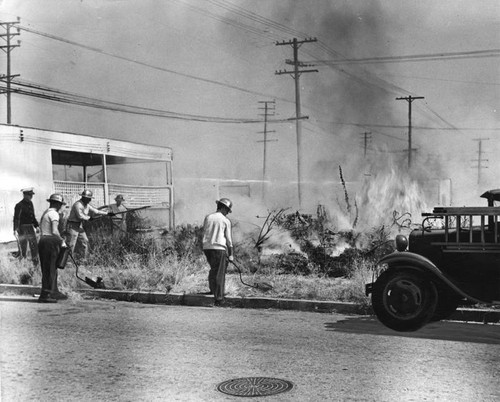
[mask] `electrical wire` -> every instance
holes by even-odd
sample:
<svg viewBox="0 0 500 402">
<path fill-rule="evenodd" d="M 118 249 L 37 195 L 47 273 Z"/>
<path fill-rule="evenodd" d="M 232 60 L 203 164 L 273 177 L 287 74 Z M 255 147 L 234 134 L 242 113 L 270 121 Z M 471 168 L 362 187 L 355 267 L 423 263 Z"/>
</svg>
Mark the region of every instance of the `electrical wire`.
<svg viewBox="0 0 500 402">
<path fill-rule="evenodd" d="M 357 64 L 389 63 L 400 62 L 434 61 L 435 60 L 450 60 L 474 58 L 495 57 L 500 57 L 500 49 L 487 49 L 489 50 L 468 51 L 444 53 L 422 54 L 415 55 L 395 56 L 365 58 L 353 59 L 331 60 L 319 60 L 315 59 L 314 63 L 321 65 L 334 65 Z"/>
<path fill-rule="evenodd" d="M 235 124 L 242 123 L 262 123 L 264 119 L 227 118 L 211 116 L 196 115 L 148 108 L 140 107 L 114 102 L 91 98 L 37 84 L 30 83 L 26 81 L 16 80 L 10 84 L 31 88 L 29 90 L 18 88 L 11 88 L 11 92 L 51 101 L 59 102 L 81 106 L 85 106 L 112 111 L 174 119 L 203 122 L 220 123 L 231 123 Z M 292 118 L 287 119 L 269 119 L 268 122 L 277 123 L 289 122 L 295 120 Z M 7 89 L 7 86 L 0 86 L 0 89 Z"/>
<path fill-rule="evenodd" d="M 256 35 L 268 39 L 279 40 L 273 30 L 300 37 L 307 37 L 305 33 L 298 31 L 265 17 L 223 0 L 207 0 L 207 3 L 220 7 L 228 13 L 241 17 L 262 25 L 271 30 L 261 30 L 234 19 L 227 18 L 180 0 L 171 0 L 184 5 L 191 10 Z M 308 52 L 303 52 L 314 58 L 313 63 L 322 63 L 333 62 L 339 64 L 369 62 L 412 61 L 425 61 L 422 59 L 449 58 L 492 57 L 497 55 L 498 49 L 494 49 L 487 51 L 461 52 L 387 57 L 383 58 L 349 59 L 329 47 L 322 41 L 312 42 L 318 49 L 335 57 L 339 57 L 344 60 L 325 61 L 313 56 Z M 289 100 L 266 94 L 259 93 L 229 84 L 203 78 L 152 65 L 124 57 L 49 34 L 43 33 L 23 26 L 19 26 L 26 31 L 77 46 L 106 55 L 148 67 L 194 79 L 261 96 L 272 97 L 286 102 L 293 103 Z M 409 92 L 366 71 L 361 72 L 366 75 L 362 77 L 355 73 L 349 72 L 334 65 L 325 64 L 351 79 L 361 84 L 373 86 L 386 92 L 410 95 Z M 426 105 L 427 113 L 431 114 L 430 118 L 436 120 L 449 126 L 451 130 L 459 130 L 441 116 Z M 206 116 L 186 115 L 182 116 L 168 117 L 200 121 L 205 121 Z M 136 110 L 138 114 L 158 113 L 158 111 L 151 112 L 143 107 L 140 112 Z M 240 122 L 262 122 L 248 119 Z M 125 107 L 131 107 L 128 105 L 121 105 Z M 417 104 L 417 109 L 421 111 Z M 105 107 L 109 110 L 113 108 Z M 285 119 L 289 121 L 293 119 Z"/>
<path fill-rule="evenodd" d="M 266 97 L 276 98 L 287 102 L 291 102 L 290 100 L 277 97 L 273 95 L 254 91 L 234 85 L 189 74 L 173 70 L 132 59 L 109 52 L 73 41 L 26 27 L 19 24 L 20 29 L 30 33 L 75 46 L 107 56 L 139 65 L 160 71 L 177 75 L 199 81 L 251 94 Z"/>
</svg>

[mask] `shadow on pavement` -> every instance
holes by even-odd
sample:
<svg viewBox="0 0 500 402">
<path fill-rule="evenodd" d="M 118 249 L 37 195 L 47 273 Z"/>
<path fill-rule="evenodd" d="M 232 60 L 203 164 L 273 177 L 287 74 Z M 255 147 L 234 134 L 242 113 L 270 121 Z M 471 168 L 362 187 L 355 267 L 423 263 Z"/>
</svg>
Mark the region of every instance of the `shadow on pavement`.
<svg viewBox="0 0 500 402">
<path fill-rule="evenodd" d="M 394 331 L 382 325 L 376 318 L 372 317 L 363 316 L 361 317 L 350 317 L 337 322 L 325 323 L 325 330 L 330 331 L 348 333 L 371 334 L 375 335 L 407 337 L 415 338 L 434 339 L 454 341 L 493 344 L 500 344 L 500 325 L 488 324 L 467 323 L 446 321 L 442 321 L 429 324 L 417 331 L 413 332 L 400 332 Z"/>
</svg>

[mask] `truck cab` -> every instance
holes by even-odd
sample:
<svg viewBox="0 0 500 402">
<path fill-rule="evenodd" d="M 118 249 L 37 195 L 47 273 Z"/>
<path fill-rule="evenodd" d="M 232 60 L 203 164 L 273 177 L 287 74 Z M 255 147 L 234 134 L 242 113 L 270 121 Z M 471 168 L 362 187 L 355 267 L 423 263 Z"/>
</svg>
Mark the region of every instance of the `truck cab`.
<svg viewBox="0 0 500 402">
<path fill-rule="evenodd" d="M 415 331 L 430 322 L 448 318 L 458 306 L 479 304 L 488 305 L 500 304 L 500 207 L 495 205 L 500 199 L 500 189 L 486 191 L 481 197 L 487 199 L 487 207 L 435 207 L 432 212 L 422 214 L 423 220 L 419 228 L 412 231 L 408 237 L 401 235 L 396 236 L 396 251 L 382 258 L 375 268 L 377 280 L 366 285 L 366 295 L 371 294 L 372 306 L 377 317 L 386 326 L 397 331 Z"/>
</svg>

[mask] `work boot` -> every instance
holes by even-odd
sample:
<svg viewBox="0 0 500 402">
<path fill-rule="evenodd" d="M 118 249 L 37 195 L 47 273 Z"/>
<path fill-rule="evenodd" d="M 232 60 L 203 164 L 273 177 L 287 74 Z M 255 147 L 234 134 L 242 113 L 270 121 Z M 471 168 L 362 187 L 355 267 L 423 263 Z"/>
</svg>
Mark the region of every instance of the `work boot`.
<svg viewBox="0 0 500 402">
<path fill-rule="evenodd" d="M 53 299 L 60 300 L 67 300 L 68 298 L 68 296 L 59 291 L 55 291 L 57 292 L 53 292 L 51 296 L 52 296 Z"/>
<path fill-rule="evenodd" d="M 40 296 L 38 300 L 38 303 L 57 303 L 57 300 L 53 298 L 48 296 L 43 296 L 45 297 Z"/>
<path fill-rule="evenodd" d="M 41 303 L 57 303 L 57 299 L 56 299 L 52 296 L 52 292 L 46 290 L 42 290 L 39 297 L 38 302 Z"/>
</svg>

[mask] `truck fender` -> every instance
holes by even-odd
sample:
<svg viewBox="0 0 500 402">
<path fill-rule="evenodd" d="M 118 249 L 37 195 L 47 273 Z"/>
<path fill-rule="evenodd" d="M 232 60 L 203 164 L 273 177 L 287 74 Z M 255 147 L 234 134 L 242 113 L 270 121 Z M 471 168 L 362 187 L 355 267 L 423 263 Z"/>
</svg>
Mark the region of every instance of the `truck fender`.
<svg viewBox="0 0 500 402">
<path fill-rule="evenodd" d="M 432 276 L 436 277 L 444 284 L 459 295 L 476 303 L 487 303 L 473 297 L 472 297 L 464 292 L 442 273 L 442 271 L 431 261 L 427 258 L 415 253 L 407 252 L 395 252 L 383 257 L 378 263 L 380 265 L 387 264 L 389 270 L 393 266 L 405 265 L 414 267 L 428 273 Z"/>
</svg>

